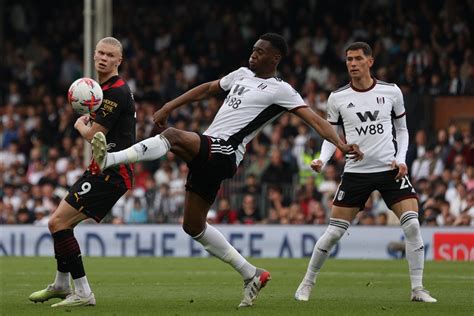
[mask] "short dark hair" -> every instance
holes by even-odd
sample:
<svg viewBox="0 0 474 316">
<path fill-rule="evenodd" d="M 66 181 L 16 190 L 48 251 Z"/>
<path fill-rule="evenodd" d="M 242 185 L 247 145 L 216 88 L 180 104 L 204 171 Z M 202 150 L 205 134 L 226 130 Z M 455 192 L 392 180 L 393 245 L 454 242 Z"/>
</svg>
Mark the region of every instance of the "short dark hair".
<svg viewBox="0 0 474 316">
<path fill-rule="evenodd" d="M 280 35 L 276 33 L 266 33 L 260 36 L 260 40 L 265 40 L 270 42 L 274 48 L 275 48 L 279 51 L 283 58 L 284 57 L 288 54 L 288 47 L 285 39 Z"/>
<path fill-rule="evenodd" d="M 347 55 L 348 50 L 349 51 L 352 51 L 361 49 L 363 52 L 365 56 L 372 56 L 372 49 L 369 44 L 368 44 L 365 42 L 354 42 L 347 47 L 345 51 Z"/>
</svg>

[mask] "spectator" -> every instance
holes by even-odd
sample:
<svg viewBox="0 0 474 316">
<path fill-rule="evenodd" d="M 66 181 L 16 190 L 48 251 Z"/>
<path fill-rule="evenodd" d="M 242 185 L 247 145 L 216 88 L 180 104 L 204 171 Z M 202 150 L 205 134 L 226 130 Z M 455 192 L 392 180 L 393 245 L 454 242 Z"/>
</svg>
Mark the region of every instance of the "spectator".
<svg viewBox="0 0 474 316">
<path fill-rule="evenodd" d="M 145 168 L 143 164 L 144 163 L 138 163 L 134 164 L 134 188 L 137 189 L 145 189 L 147 179 L 151 176 L 150 172 L 146 169 Z"/>
<path fill-rule="evenodd" d="M 434 144 L 429 144 L 426 148 L 425 152 L 423 156 L 416 159 L 413 163 L 412 167 L 411 174 L 413 181 L 422 178 L 426 178 L 430 181 L 432 181 L 441 175 L 444 168 L 443 162 L 437 156 L 435 152 L 435 148 Z"/>
<path fill-rule="evenodd" d="M 146 209 L 142 204 L 141 198 L 135 197 L 133 201 L 133 206 L 130 212 L 129 217 L 127 223 L 132 224 L 143 224 L 147 222 L 148 220 L 148 215 Z"/>
<path fill-rule="evenodd" d="M 226 198 L 221 198 L 218 203 L 218 207 L 217 211 L 216 222 L 218 224 L 234 224 L 238 223 L 238 215 L 236 211 L 232 209 L 231 209 L 229 200 Z"/>
<path fill-rule="evenodd" d="M 361 6 L 357 3 L 347 3 L 347 16 L 341 20 L 339 7 L 321 3 L 315 6 L 305 3 L 295 6 L 284 0 L 267 8 L 269 19 L 258 20 L 259 4 L 249 6 L 240 28 L 227 28 L 228 21 L 242 21 L 235 12 L 227 10 L 232 4 L 225 2 L 203 7 L 189 0 L 177 4 L 149 3 L 139 0 L 137 6 L 144 8 L 128 19 L 131 28 L 145 29 L 141 34 L 115 29 L 123 41 L 128 63 L 123 65 L 123 75 L 134 92 L 137 114 L 137 136 L 144 139 L 157 132 L 151 118 L 155 109 L 190 86 L 218 77 L 230 68 L 228 60 L 239 60 L 245 66 L 247 55 L 239 53 L 254 41 L 256 34 L 265 32 L 270 27 L 285 33 L 295 49 L 281 65 L 280 76 L 301 92 L 306 103 L 324 116 L 327 102 L 327 89 L 334 90 L 346 83 L 345 74 L 338 61 L 346 43 L 352 39 L 361 39 L 374 44 L 377 79 L 395 82 L 403 89 L 420 96 L 405 94 L 407 110 L 415 108 L 420 115 L 419 128 L 429 128 L 418 100 L 426 101 L 422 94 L 437 96 L 445 94 L 473 94 L 474 71 L 469 19 L 474 13 L 468 0 L 427 2 L 420 11 L 418 2 L 397 3 L 392 15 L 384 17 L 384 28 L 379 20 L 371 24 L 364 23 L 358 17 L 379 13 L 388 7 L 377 5 Z M 65 100 L 64 87 L 81 75 L 82 48 L 69 40 L 71 34 L 81 34 L 82 24 L 70 14 L 82 11 L 82 3 L 58 2 L 53 8 L 32 2 L 27 6 L 7 3 L 6 10 L 11 10 L 14 23 L 6 24 L 1 72 L 7 80 L 0 83 L 0 202 L 4 199 L 5 183 L 15 186 L 14 195 L 20 197 L 20 203 L 2 203 L 0 222 L 16 223 L 18 210 L 24 205 L 34 213 L 45 208 L 44 219 L 48 216 L 48 208 L 57 203 L 58 196 L 84 172 L 84 143 L 79 141 L 73 123 L 76 116 Z M 242 194 L 251 193 L 255 195 L 255 204 L 269 210 L 269 222 L 296 223 L 302 220 L 291 203 L 300 202 L 302 194 L 293 191 L 294 157 L 300 159 L 310 136 L 305 125 L 295 115 L 288 114 L 267 126 L 248 147 L 245 174 L 255 174 L 255 182 L 245 191 L 242 177 L 226 184 L 224 194 L 234 203 Z M 459 124 L 454 123 L 448 131 L 439 129 L 434 158 L 445 163 L 440 182 L 435 176 L 418 176 L 421 204 L 442 194 L 447 201 L 436 200 L 437 208 L 444 209 L 459 182 L 463 182 L 468 192 L 472 189 L 474 157 L 470 128 L 459 133 Z M 180 162 L 170 153 L 164 160 L 138 166 L 138 174 L 144 174 L 134 191 L 118 203 L 111 222 L 122 223 L 128 220 L 135 194 L 145 194 L 144 207 L 153 214 L 161 185 L 184 180 L 178 177 Z M 289 165 L 290 172 L 281 172 L 288 178 L 283 185 L 286 203 L 276 211 L 273 207 L 264 207 L 267 200 L 266 193 L 257 194 L 264 171 L 270 184 L 281 175 L 268 170 L 270 164 L 269 151 L 273 151 L 279 149 L 282 162 Z M 200 130 L 213 119 L 224 98 L 219 96 L 184 108 L 170 117 L 170 124 L 177 126 L 189 125 L 192 130 Z M 412 173 L 414 160 L 423 156 L 427 145 L 432 142 L 421 130 L 411 141 L 407 161 Z M 336 152 L 333 170 L 325 170 L 331 188 L 336 188 L 343 156 Z M 324 208 L 331 203 L 332 189 L 326 190 L 321 174 L 312 191 L 322 194 L 322 204 Z M 54 37 L 32 32 L 42 27 L 41 20 L 56 30 Z M 114 18 L 127 15 L 128 6 L 118 1 L 114 7 Z M 159 21 L 146 18 L 151 9 L 169 12 Z M 179 222 L 183 210 L 176 206 L 174 214 L 161 220 Z M 196 20 L 202 20 L 204 32 L 191 31 Z M 231 30 L 233 35 L 232 45 L 220 45 Z M 45 199 L 42 192 L 45 180 L 47 192 L 53 195 Z M 299 170 L 306 170 L 308 164 L 298 160 Z M 173 190 L 173 198 L 182 199 L 182 192 Z M 182 8 L 194 13 L 193 19 L 188 18 Z M 455 223 L 448 215 L 442 225 Z M 31 187 L 28 193 L 20 190 L 25 184 Z M 294 23 L 286 17 L 296 17 L 301 23 Z M 147 172 L 155 177 L 155 182 L 147 178 Z M 306 21 L 320 21 L 314 27 Z M 314 201 L 310 199 L 305 207 L 309 209 Z M 414 24 L 411 20 L 431 22 Z M 377 209 L 384 209 L 382 203 L 378 203 Z M 5 216 L 7 208 L 13 211 Z M 450 14 L 458 11 L 464 14 Z"/>
<path fill-rule="evenodd" d="M 49 213 L 44 207 L 40 207 L 36 209 L 34 214 L 35 216 L 33 224 L 39 226 L 46 226 L 48 225 L 49 217 Z"/>
<path fill-rule="evenodd" d="M 154 205 L 152 209 L 152 218 L 151 222 L 156 223 L 179 223 L 181 220 L 181 211 L 180 213 L 177 206 L 175 200 L 171 194 L 169 185 L 163 182 L 160 186 L 158 194 L 155 199 Z"/>
<path fill-rule="evenodd" d="M 432 96 L 436 96 L 440 95 L 444 93 L 444 88 L 442 83 L 442 79 L 439 73 L 433 73 L 430 78 L 430 85 L 428 89 L 428 94 Z"/>
<path fill-rule="evenodd" d="M 388 222 L 388 217 L 386 212 L 381 212 L 377 214 L 375 218 L 375 225 L 382 226 L 386 226 Z"/>
<path fill-rule="evenodd" d="M 242 206 L 238 213 L 238 219 L 240 223 L 245 224 L 259 224 L 262 219 L 260 213 L 255 204 L 254 196 L 250 194 L 246 194 L 243 198 L 242 202 Z"/>
<path fill-rule="evenodd" d="M 445 90 L 448 94 L 453 95 L 458 95 L 461 93 L 462 89 L 462 81 L 459 74 L 459 70 L 457 65 L 453 62 L 452 62 L 449 67 L 449 78 L 446 84 L 446 86 Z"/>
<path fill-rule="evenodd" d="M 19 224 L 29 224 L 33 223 L 33 217 L 31 213 L 27 208 L 23 207 L 18 210 L 16 216 L 16 223 Z"/>
<path fill-rule="evenodd" d="M 263 173 L 261 180 L 262 183 L 274 183 L 291 184 L 293 180 L 293 171 L 288 163 L 282 160 L 281 152 L 278 148 L 272 149 L 270 163 Z"/>
<path fill-rule="evenodd" d="M 415 142 L 409 145 L 406 156 L 406 160 L 408 168 L 408 170 L 412 170 L 412 165 L 415 159 L 424 155 L 427 144 L 427 139 L 426 132 L 423 130 L 417 130 L 415 138 Z"/>
<path fill-rule="evenodd" d="M 447 193 L 447 198 L 450 202 L 450 213 L 455 216 L 457 217 L 458 216 L 466 209 L 468 205 L 467 198 L 467 193 L 466 186 L 462 183 L 457 183 L 455 189 L 456 190 L 452 190 Z"/>
<path fill-rule="evenodd" d="M 6 205 L 10 205 L 14 211 L 17 211 L 20 207 L 21 200 L 19 196 L 16 193 L 16 188 L 13 184 L 9 183 L 5 183 L 4 186 L 3 198 L 3 203 Z"/>
<path fill-rule="evenodd" d="M 249 194 L 253 195 L 256 201 L 258 201 L 260 197 L 261 188 L 259 184 L 255 175 L 250 173 L 246 176 L 245 180 L 245 184 L 241 187 L 240 192 L 242 194 Z"/>
<path fill-rule="evenodd" d="M 303 150 L 297 158 L 299 173 L 299 183 L 303 185 L 308 177 L 313 176 L 315 183 L 319 183 L 323 180 L 321 175 L 315 175 L 313 171 L 310 166 L 313 160 L 319 158 L 321 145 L 321 140 L 318 144 L 318 140 L 312 136 L 307 139 L 307 140 L 303 148 Z"/>
<path fill-rule="evenodd" d="M 469 95 L 474 95 L 474 61 L 471 61 L 471 62 L 468 67 L 468 74 L 464 82 L 463 89 L 463 93 Z"/>
<path fill-rule="evenodd" d="M 449 143 L 448 135 L 445 129 L 440 129 L 437 134 L 437 141 L 435 151 L 436 155 L 440 158 L 442 162 L 446 161 L 448 156 L 451 149 L 451 147 Z"/>
<path fill-rule="evenodd" d="M 317 83 L 319 87 L 325 86 L 324 85 L 328 79 L 330 74 L 329 69 L 325 66 L 321 65 L 320 56 L 314 54 L 309 57 L 309 66 L 306 72 L 306 82 L 313 80 Z"/>
<path fill-rule="evenodd" d="M 454 167 L 454 163 L 455 157 L 458 155 L 462 155 L 466 160 L 469 156 L 469 149 L 464 143 L 464 141 L 463 136 L 461 132 L 456 132 L 454 135 L 454 141 L 451 150 L 450 150 L 446 159 L 446 163 L 445 163 L 448 168 L 452 168 Z"/>
</svg>

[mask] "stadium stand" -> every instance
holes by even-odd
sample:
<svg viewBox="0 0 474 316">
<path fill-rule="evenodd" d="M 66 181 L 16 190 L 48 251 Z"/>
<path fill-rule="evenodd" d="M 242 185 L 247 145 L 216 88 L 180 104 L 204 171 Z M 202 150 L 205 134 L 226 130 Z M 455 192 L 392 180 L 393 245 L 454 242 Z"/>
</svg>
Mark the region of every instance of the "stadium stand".
<svg viewBox="0 0 474 316">
<path fill-rule="evenodd" d="M 422 225 L 474 226 L 474 114 L 460 121 L 452 119 L 442 126 L 435 125 L 434 105 L 440 97 L 450 96 L 451 105 L 459 98 L 474 95 L 473 16 L 472 1 L 365 1 L 348 3 L 305 1 L 197 1 L 159 2 L 115 0 L 114 4 L 114 34 L 124 45 L 125 61 L 119 71 L 134 91 L 137 113 L 137 141 L 162 131 L 155 127 L 151 119 L 153 112 L 169 100 L 197 84 L 223 76 L 240 65 L 245 66 L 252 45 L 259 34 L 271 31 L 282 33 L 291 45 L 290 55 L 280 66 L 280 75 L 303 95 L 308 105 L 324 116 L 328 94 L 347 82 L 344 64 L 344 49 L 351 41 L 362 40 L 373 45 L 375 61 L 372 74 L 380 80 L 397 83 L 404 93 L 411 141 L 407 157 L 412 179 L 420 196 Z M 82 157 L 84 142 L 73 126 L 76 117 L 66 99 L 67 86 L 82 75 L 82 19 L 74 15 L 82 11 L 81 2 L 57 1 L 51 6 L 44 1 L 3 1 L 4 9 L 0 77 L 0 224 L 47 224 L 48 216 L 87 164 Z M 322 140 L 318 135 L 311 134 L 299 119 L 288 114 L 267 128 L 249 145 L 245 171 L 239 170 L 234 180 L 225 182 L 209 220 L 216 223 L 325 224 L 343 165 L 343 157 L 337 153 L 321 176 L 307 171 L 307 165 L 319 152 Z M 163 160 L 135 165 L 136 185 L 116 204 L 106 222 L 113 223 L 180 223 L 182 213 L 186 165 L 170 152 Z M 222 102 L 223 96 L 184 107 L 170 116 L 169 125 L 201 132 L 210 122 Z M 390 225 L 396 222 L 379 196 L 375 193 L 355 221 L 361 225 Z M 274 174 L 282 175 L 286 182 L 275 183 Z M 130 16 L 132 4 L 136 12 Z"/>
</svg>

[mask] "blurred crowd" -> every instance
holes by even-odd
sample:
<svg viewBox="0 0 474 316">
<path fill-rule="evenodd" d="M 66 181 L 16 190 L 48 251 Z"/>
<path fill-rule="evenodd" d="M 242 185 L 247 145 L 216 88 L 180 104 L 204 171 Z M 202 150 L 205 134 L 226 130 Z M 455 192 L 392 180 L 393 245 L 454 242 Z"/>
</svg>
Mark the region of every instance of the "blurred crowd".
<svg viewBox="0 0 474 316">
<path fill-rule="evenodd" d="M 375 61 L 373 73 L 378 79 L 398 83 L 405 95 L 474 95 L 474 59 L 472 48 L 474 1 L 393 1 L 387 0 L 334 3 L 319 1 L 205 1 L 156 2 L 115 0 L 114 5 L 114 34 L 124 45 L 124 61 L 119 71 L 134 92 L 137 112 L 137 141 L 161 132 L 151 121 L 152 113 L 169 100 L 202 82 L 214 80 L 247 63 L 251 47 L 260 34 L 271 30 L 283 34 L 290 45 L 290 55 L 280 65 L 280 76 L 301 93 L 308 105 L 324 116 L 329 93 L 347 82 L 344 60 L 344 47 L 356 40 L 366 41 L 373 46 Z M 82 76 L 82 19 L 77 17 L 83 2 L 56 2 L 50 6 L 30 0 L 19 2 L 3 1 L 3 48 L 1 52 L 0 79 L 0 224 L 31 223 L 46 225 L 48 217 L 88 164 L 84 159 L 85 143 L 73 127 L 76 115 L 67 103 L 66 92 L 70 83 Z M 286 114 L 265 129 L 248 147 L 248 153 L 234 179 L 225 182 L 209 215 L 209 221 L 217 223 L 324 224 L 328 222 L 329 211 L 341 175 L 344 159 L 338 152 L 320 175 L 310 171 L 309 163 L 319 155 L 322 140 L 294 115 Z M 420 196 L 422 225 L 474 225 L 474 145 L 471 129 L 453 125 L 436 131 L 413 130 L 407 157 L 412 182 Z M 162 160 L 135 164 L 135 186 L 114 206 L 105 223 L 180 223 L 183 215 L 184 187 L 187 165 L 169 152 Z M 170 116 L 169 125 L 182 129 L 203 132 L 212 120 L 223 100 L 223 95 L 183 107 Z M 364 225 L 390 225 L 398 223 L 378 194 L 374 193 L 353 224 Z"/>
</svg>

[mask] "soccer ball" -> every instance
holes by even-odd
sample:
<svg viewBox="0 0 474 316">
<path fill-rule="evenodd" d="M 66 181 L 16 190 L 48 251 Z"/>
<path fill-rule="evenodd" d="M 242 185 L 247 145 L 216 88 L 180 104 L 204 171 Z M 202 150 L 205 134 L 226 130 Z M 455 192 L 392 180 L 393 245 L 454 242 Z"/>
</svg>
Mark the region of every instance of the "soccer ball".
<svg viewBox="0 0 474 316">
<path fill-rule="evenodd" d="M 81 115 L 85 115 L 90 114 L 94 112 L 99 108 L 102 103 L 103 97 L 103 92 L 99 84 L 94 80 L 90 78 L 80 78 L 73 82 L 69 88 L 68 93 L 68 101 L 76 112 Z"/>
</svg>

